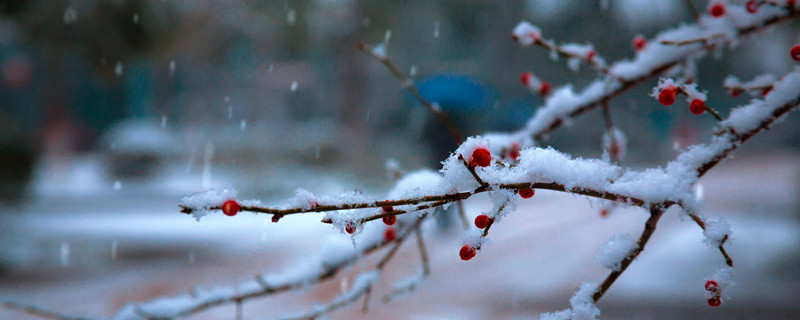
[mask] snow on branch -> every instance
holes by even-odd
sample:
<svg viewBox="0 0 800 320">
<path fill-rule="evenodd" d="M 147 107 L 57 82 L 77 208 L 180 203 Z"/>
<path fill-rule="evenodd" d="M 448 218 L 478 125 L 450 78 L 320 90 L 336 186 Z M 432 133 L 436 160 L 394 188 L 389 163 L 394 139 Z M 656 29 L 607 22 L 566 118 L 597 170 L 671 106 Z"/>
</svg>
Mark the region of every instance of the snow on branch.
<svg viewBox="0 0 800 320">
<path fill-rule="evenodd" d="M 690 58 L 696 58 L 715 47 L 700 42 L 682 46 L 664 45 L 659 42 L 663 40 L 673 41 L 682 39 L 695 38 L 699 35 L 722 33 L 731 35 L 725 39 L 730 42 L 796 16 L 798 11 L 775 8 L 771 8 L 754 14 L 728 19 L 723 22 L 714 21 L 683 26 L 661 33 L 636 53 L 634 60 L 624 60 L 613 63 L 609 67 L 608 76 L 602 75 L 578 93 L 569 85 L 555 89 L 544 105 L 538 108 L 535 114 L 521 130 L 506 134 L 494 134 L 495 139 L 524 143 L 530 141 L 529 137 L 539 140 L 543 139 L 546 135 L 562 125 L 569 123 L 572 118 L 602 105 L 603 101 L 608 101 L 643 82 L 661 74 Z M 531 25 L 527 22 L 521 22 L 514 31 L 516 35 L 522 26 Z M 505 147 L 510 145 L 497 145 L 496 148 Z"/>
</svg>

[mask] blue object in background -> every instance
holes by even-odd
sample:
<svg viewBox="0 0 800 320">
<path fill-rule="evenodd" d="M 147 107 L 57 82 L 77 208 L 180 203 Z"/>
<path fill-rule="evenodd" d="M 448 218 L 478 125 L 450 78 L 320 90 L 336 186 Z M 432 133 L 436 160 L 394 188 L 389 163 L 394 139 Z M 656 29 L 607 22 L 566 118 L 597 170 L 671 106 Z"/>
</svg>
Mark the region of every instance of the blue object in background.
<svg viewBox="0 0 800 320">
<path fill-rule="evenodd" d="M 443 110 L 451 112 L 470 111 L 474 111 L 488 105 L 490 96 L 485 88 L 479 84 L 477 80 L 467 76 L 455 75 L 440 75 L 423 80 L 417 86 L 420 94 L 432 103 L 437 103 Z"/>
</svg>

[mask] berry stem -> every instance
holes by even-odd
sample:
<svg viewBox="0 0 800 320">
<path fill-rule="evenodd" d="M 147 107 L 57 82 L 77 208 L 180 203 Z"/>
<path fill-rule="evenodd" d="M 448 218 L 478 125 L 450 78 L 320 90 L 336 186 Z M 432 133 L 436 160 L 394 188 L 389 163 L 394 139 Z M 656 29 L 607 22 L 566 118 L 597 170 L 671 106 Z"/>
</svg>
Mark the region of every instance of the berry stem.
<svg viewBox="0 0 800 320">
<path fill-rule="evenodd" d="M 716 110 L 706 105 L 706 106 L 705 110 L 712 115 L 719 121 L 723 121 L 723 119 Z"/>
<path fill-rule="evenodd" d="M 459 155 L 459 157 L 458 157 L 467 169 L 472 175 L 475 179 L 480 185 L 482 187 L 488 187 L 488 183 L 487 183 L 480 178 L 475 170 L 475 168 L 468 163 L 467 162 L 463 157 L 463 156 Z"/>
</svg>

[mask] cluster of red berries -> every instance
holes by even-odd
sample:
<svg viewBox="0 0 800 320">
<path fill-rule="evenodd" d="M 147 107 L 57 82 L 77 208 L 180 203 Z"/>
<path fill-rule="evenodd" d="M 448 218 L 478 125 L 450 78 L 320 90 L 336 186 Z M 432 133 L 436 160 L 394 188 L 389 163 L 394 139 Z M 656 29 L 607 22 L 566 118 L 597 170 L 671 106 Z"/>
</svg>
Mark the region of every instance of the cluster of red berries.
<svg viewBox="0 0 800 320">
<path fill-rule="evenodd" d="M 386 216 L 382 218 L 382 221 L 388 226 L 394 225 L 395 224 L 397 219 L 395 214 L 390 216 Z M 393 211 L 393 207 L 391 206 L 384 206 L 383 208 L 382 206 L 383 213 L 387 213 Z"/>
<path fill-rule="evenodd" d="M 713 280 L 708 280 L 705 284 L 705 289 L 710 295 L 710 299 L 709 297 L 707 301 L 710 307 L 716 307 L 721 305 L 721 290 L 717 282 Z"/>
<path fill-rule="evenodd" d="M 474 150 L 468 162 L 469 165 L 473 167 L 488 167 L 491 163 L 491 154 L 487 149 L 483 147 L 479 147 Z"/>
<path fill-rule="evenodd" d="M 742 92 L 749 90 L 746 88 L 736 87 L 731 89 L 730 88 L 730 92 L 731 96 L 735 98 L 740 96 Z M 772 85 L 762 88 L 761 93 L 762 97 L 766 97 L 771 91 L 773 89 Z M 752 90 L 757 90 L 757 88 L 753 88 L 755 89 L 749 89 Z"/>
<path fill-rule="evenodd" d="M 661 90 L 658 96 L 658 101 L 663 105 L 667 106 L 672 105 L 676 100 L 678 92 L 683 92 L 678 87 L 671 85 L 661 89 Z M 691 112 L 696 115 L 702 114 L 706 109 L 706 105 L 704 100 L 695 98 L 691 102 L 689 107 Z"/>
<path fill-rule="evenodd" d="M 543 96 L 547 96 L 551 91 L 551 86 L 548 82 L 544 81 L 538 81 L 534 76 L 532 72 L 523 72 L 520 76 L 520 82 L 526 87 L 530 87 L 538 83 L 537 91 Z M 595 56 L 592 54 L 590 58 L 588 54 L 586 58 L 590 60 Z M 595 51 L 590 51 L 591 54 Z"/>
</svg>

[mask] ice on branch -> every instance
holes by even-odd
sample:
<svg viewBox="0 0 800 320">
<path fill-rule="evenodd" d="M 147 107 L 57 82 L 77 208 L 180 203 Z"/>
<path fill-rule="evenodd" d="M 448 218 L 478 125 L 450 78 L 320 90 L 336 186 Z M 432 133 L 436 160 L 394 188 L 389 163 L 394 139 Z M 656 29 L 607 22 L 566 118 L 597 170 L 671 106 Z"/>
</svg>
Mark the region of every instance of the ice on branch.
<svg viewBox="0 0 800 320">
<path fill-rule="evenodd" d="M 541 33 L 540 29 L 525 21 L 522 21 L 513 29 L 512 34 L 512 38 L 517 41 L 524 46 L 529 46 L 535 42 L 541 40 Z"/>
<path fill-rule="evenodd" d="M 633 250 L 637 248 L 636 238 L 628 234 L 620 233 L 612 236 L 598 251 L 596 257 L 597 262 L 602 266 L 613 271 L 619 271 L 621 267 L 621 263 L 624 259 L 628 258 Z"/>
<path fill-rule="evenodd" d="M 233 189 L 219 189 L 217 190 L 212 190 L 196 193 L 188 196 L 184 196 L 179 202 L 178 205 L 184 208 L 184 212 L 191 213 L 195 219 L 199 220 L 202 217 L 210 213 L 212 207 L 220 207 L 225 201 L 235 199 L 237 194 L 237 191 Z"/>
<path fill-rule="evenodd" d="M 597 284 L 593 283 L 584 283 L 570 300 L 571 308 L 557 312 L 551 313 L 547 313 L 540 315 L 540 320 L 588 320 L 597 319 L 600 314 L 600 310 L 594 303 L 592 296 L 597 290 Z"/>
<path fill-rule="evenodd" d="M 703 233 L 705 237 L 704 242 L 710 246 L 714 247 L 718 247 L 720 246 L 729 239 L 732 233 L 730 224 L 722 218 L 714 218 L 712 219 L 707 219 L 705 222 L 705 229 Z"/>
</svg>

